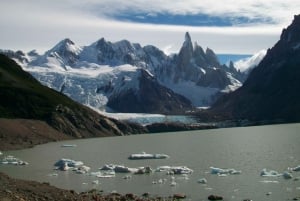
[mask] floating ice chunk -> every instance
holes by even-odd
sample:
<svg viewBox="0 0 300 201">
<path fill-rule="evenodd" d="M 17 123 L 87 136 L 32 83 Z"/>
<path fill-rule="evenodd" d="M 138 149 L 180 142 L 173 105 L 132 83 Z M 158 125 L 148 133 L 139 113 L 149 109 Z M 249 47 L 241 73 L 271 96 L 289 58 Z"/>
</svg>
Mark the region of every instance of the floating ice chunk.
<svg viewBox="0 0 300 201">
<path fill-rule="evenodd" d="M 268 170 L 265 168 L 261 171 L 260 176 L 267 177 L 278 177 L 283 175 L 274 170 Z"/>
<path fill-rule="evenodd" d="M 216 174 L 220 176 L 234 175 L 241 174 L 241 171 L 236 170 L 231 168 L 232 169 L 225 169 L 214 167 L 210 167 L 211 171 L 211 174 Z"/>
<path fill-rule="evenodd" d="M 74 172 L 75 170 L 77 174 L 85 174 L 90 171 L 91 168 L 87 166 L 83 165 L 84 166 L 81 166 L 77 168 L 74 169 Z"/>
<path fill-rule="evenodd" d="M 170 184 L 170 186 L 174 187 L 175 186 L 178 184 L 174 181 L 173 180 Z"/>
<path fill-rule="evenodd" d="M 168 172 L 166 173 L 170 175 L 177 174 L 192 174 L 193 172 L 193 170 L 185 166 L 160 166 L 154 171 L 159 172 L 161 172 L 165 171 Z"/>
<path fill-rule="evenodd" d="M 278 181 L 274 180 L 263 180 L 259 182 L 263 183 L 280 183 Z"/>
<path fill-rule="evenodd" d="M 98 185 L 99 184 L 99 180 L 96 180 L 92 181 L 92 184 Z"/>
<path fill-rule="evenodd" d="M 116 165 L 114 169 L 115 172 L 118 173 L 133 173 L 138 171 L 138 169 L 136 168 L 131 168 L 124 166 L 120 165 Z"/>
<path fill-rule="evenodd" d="M 77 161 L 70 159 L 65 159 L 63 158 L 61 159 L 54 164 L 54 166 L 58 167 L 62 167 L 63 165 L 67 164 L 68 167 L 77 167 L 82 166 L 85 164 L 81 161 Z"/>
<path fill-rule="evenodd" d="M 49 174 L 48 175 L 48 176 L 53 177 L 55 177 L 59 175 L 56 173 L 51 173 Z"/>
<path fill-rule="evenodd" d="M 293 178 L 292 174 L 286 171 L 285 172 L 284 171 L 282 175 L 284 179 L 292 179 Z"/>
<path fill-rule="evenodd" d="M 3 154 L 0 150 L 0 156 L 3 155 Z"/>
<path fill-rule="evenodd" d="M 90 174 L 91 176 L 95 176 L 99 178 L 111 178 L 115 177 L 115 172 L 113 171 L 106 171 L 102 172 L 98 171 L 99 172 L 91 172 Z"/>
<path fill-rule="evenodd" d="M 116 165 L 111 164 L 107 165 L 109 164 L 106 164 L 102 167 L 98 169 L 105 171 L 112 170 L 114 170 L 115 166 Z"/>
<path fill-rule="evenodd" d="M 144 152 L 137 154 L 132 154 L 127 158 L 133 160 L 149 159 L 165 159 L 169 158 L 169 156 L 165 154 L 148 154 Z"/>
<path fill-rule="evenodd" d="M 297 166 L 293 168 L 288 168 L 292 171 L 300 171 L 300 165 Z"/>
<path fill-rule="evenodd" d="M 76 147 L 78 145 L 74 144 L 64 144 L 60 147 Z"/>
<path fill-rule="evenodd" d="M 111 164 L 107 165 L 107 164 L 102 167 L 98 169 L 101 169 L 99 170 L 106 171 L 114 171 L 116 173 L 134 173 L 138 171 L 140 169 L 136 168 L 132 168 L 121 165 L 117 165 Z"/>
<path fill-rule="evenodd" d="M 202 178 L 198 180 L 198 183 L 203 184 L 207 184 L 207 179 L 203 178 Z"/>
<path fill-rule="evenodd" d="M 0 164 L 9 165 L 28 165 L 29 163 L 20 159 L 17 158 L 11 155 L 9 155 L 5 157 L 1 160 L 0 159 Z"/>
<path fill-rule="evenodd" d="M 135 174 L 148 174 L 152 172 L 152 171 L 151 167 L 147 166 L 148 167 L 139 167 L 136 172 L 133 173 Z"/>
</svg>

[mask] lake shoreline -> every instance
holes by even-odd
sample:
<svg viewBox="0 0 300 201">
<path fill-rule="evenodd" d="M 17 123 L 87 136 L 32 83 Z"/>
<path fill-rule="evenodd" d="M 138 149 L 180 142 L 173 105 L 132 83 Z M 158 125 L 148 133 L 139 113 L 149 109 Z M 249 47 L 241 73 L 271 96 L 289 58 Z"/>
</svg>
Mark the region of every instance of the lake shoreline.
<svg viewBox="0 0 300 201">
<path fill-rule="evenodd" d="M 84 201 L 95 200 L 99 201 L 114 200 L 137 200 L 141 201 L 146 200 L 160 200 L 162 199 L 166 201 L 170 200 L 174 200 L 175 196 L 180 196 L 180 194 L 175 195 L 168 197 L 153 197 L 147 193 L 140 196 L 130 193 L 123 195 L 116 193 L 104 194 L 100 191 L 94 190 L 78 193 L 72 190 L 68 190 L 62 189 L 52 186 L 47 182 L 42 183 L 34 181 L 28 181 L 17 179 L 12 178 L 5 174 L 0 172 L 0 196 L 1 200 L 12 201 L 18 200 L 18 201 L 52 200 L 60 201 L 71 200 L 79 200 Z"/>
</svg>

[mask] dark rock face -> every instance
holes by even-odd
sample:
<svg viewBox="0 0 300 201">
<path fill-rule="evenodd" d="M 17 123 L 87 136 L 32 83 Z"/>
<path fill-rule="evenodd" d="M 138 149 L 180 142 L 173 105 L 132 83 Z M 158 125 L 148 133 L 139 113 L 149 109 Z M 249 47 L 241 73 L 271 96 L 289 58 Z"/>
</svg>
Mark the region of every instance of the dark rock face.
<svg viewBox="0 0 300 201">
<path fill-rule="evenodd" d="M 300 120 L 300 45 L 300 15 L 294 17 L 293 23 L 288 28 L 283 30 L 280 40 L 276 43 L 274 47 L 268 50 L 267 54 L 258 66 L 250 74 L 243 86 L 233 93 L 226 95 L 219 99 L 209 112 L 210 112 L 215 116 L 226 116 L 227 118 L 257 120 L 271 120 L 296 121 Z"/>
<path fill-rule="evenodd" d="M 179 53 L 174 59 L 173 63 L 169 66 L 169 70 L 164 76 L 173 76 L 173 81 L 176 83 L 182 81 L 190 81 L 194 82 L 199 86 L 215 88 L 223 89 L 231 83 L 231 81 L 227 75 L 228 72 L 238 78 L 238 73 L 235 68 L 230 68 L 226 66 L 222 66 L 219 62 L 217 57 L 211 49 L 207 48 L 205 52 L 197 43 L 193 46 L 189 33 L 186 33 L 185 40 Z"/>
<path fill-rule="evenodd" d="M 121 92 L 118 96 L 114 96 L 110 98 L 107 105 L 112 108 L 118 111 L 123 112 L 151 113 L 173 114 L 180 113 L 185 113 L 186 111 L 194 109 L 189 100 L 180 95 L 176 94 L 171 90 L 159 84 L 156 79 L 145 70 L 141 69 L 140 71 L 139 90 L 130 90 Z"/>
</svg>

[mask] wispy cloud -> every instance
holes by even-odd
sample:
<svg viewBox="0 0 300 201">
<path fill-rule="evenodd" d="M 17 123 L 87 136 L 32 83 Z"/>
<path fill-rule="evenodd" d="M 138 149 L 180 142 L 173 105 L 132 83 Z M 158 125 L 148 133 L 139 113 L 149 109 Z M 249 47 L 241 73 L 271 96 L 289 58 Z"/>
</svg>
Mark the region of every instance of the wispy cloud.
<svg viewBox="0 0 300 201">
<path fill-rule="evenodd" d="M 205 47 L 209 46 L 217 52 L 246 53 L 253 53 L 261 49 L 270 47 L 276 42 L 282 29 L 290 23 L 294 15 L 300 11 L 300 2 L 295 0 L 288 0 L 284 1 L 274 0 L 263 1 L 259 0 L 243 0 L 239 1 L 231 0 L 214 1 L 208 0 L 154 0 L 150 1 L 144 0 L 133 0 L 129 1 L 117 0 L 89 0 L 81 1 L 77 0 L 51 1 L 30 0 L 26 1 L 21 0 L 1 1 L 0 14 L 0 24 L 1 28 L 0 37 L 1 48 L 23 49 L 27 50 L 34 48 L 45 50 L 51 47 L 57 42 L 65 37 L 69 37 L 81 45 L 86 45 L 102 37 L 114 41 L 125 39 L 145 45 L 152 44 L 170 52 L 178 50 L 182 43 L 184 32 L 189 31 L 194 41 Z"/>
</svg>

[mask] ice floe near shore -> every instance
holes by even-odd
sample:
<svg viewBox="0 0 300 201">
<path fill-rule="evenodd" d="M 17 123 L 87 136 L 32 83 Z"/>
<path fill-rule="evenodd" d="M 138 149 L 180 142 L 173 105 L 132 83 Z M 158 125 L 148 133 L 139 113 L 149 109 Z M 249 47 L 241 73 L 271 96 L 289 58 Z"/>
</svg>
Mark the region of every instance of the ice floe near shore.
<svg viewBox="0 0 300 201">
<path fill-rule="evenodd" d="M 165 154 L 148 154 L 144 152 L 137 154 L 132 154 L 127 158 L 131 160 L 136 160 L 151 159 L 165 159 L 169 158 L 169 156 Z"/>
</svg>

